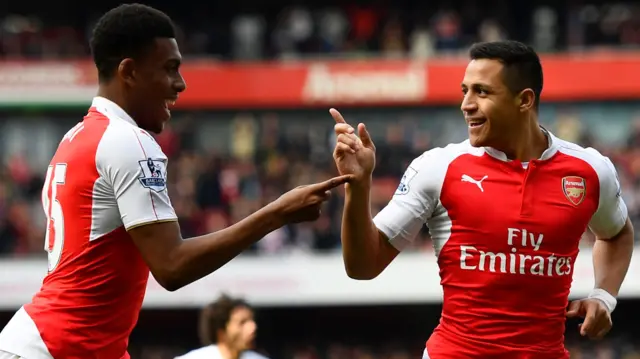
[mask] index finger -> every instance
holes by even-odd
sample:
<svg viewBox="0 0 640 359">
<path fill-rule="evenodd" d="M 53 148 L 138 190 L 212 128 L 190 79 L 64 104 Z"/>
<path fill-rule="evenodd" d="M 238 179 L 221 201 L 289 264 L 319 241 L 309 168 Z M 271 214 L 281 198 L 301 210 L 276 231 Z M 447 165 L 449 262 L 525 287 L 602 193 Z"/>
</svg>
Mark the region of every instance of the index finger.
<svg viewBox="0 0 640 359">
<path fill-rule="evenodd" d="M 343 175 L 341 176 L 335 177 L 323 182 L 314 184 L 309 186 L 313 192 L 323 192 L 332 189 L 348 182 L 353 179 L 353 175 Z"/>
<path fill-rule="evenodd" d="M 329 111 L 336 123 L 345 123 L 346 125 L 346 121 L 345 120 L 339 111 L 334 108 L 331 108 Z"/>
<path fill-rule="evenodd" d="M 589 334 L 592 330 L 595 324 L 595 315 L 591 313 L 588 313 L 585 317 L 585 321 L 581 324 L 580 331 L 581 335 L 585 336 Z"/>
</svg>

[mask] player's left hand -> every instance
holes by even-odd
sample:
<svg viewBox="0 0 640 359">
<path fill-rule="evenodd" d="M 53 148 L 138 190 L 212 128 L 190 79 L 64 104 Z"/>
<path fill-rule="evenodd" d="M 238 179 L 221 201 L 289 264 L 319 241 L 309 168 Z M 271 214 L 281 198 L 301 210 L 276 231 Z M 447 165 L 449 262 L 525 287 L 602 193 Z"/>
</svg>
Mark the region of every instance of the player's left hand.
<svg viewBox="0 0 640 359">
<path fill-rule="evenodd" d="M 581 336 L 586 336 L 591 339 L 601 339 L 612 329 L 612 322 L 611 315 L 603 302 L 598 299 L 590 298 L 588 299 L 582 299 L 571 302 L 567 310 L 566 316 L 569 318 L 579 317 L 584 318 L 584 322 L 579 326 Z"/>
</svg>

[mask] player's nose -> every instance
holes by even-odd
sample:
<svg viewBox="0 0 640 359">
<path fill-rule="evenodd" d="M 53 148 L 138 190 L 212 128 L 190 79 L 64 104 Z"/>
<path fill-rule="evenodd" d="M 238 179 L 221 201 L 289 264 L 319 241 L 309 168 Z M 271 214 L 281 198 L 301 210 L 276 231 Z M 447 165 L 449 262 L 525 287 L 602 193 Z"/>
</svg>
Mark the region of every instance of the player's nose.
<svg viewBox="0 0 640 359">
<path fill-rule="evenodd" d="M 478 108 L 477 103 L 466 98 L 462 102 L 461 106 L 461 110 L 465 115 L 469 114 L 473 114 L 474 112 L 478 110 Z"/>
<path fill-rule="evenodd" d="M 186 90 L 186 82 L 182 76 L 179 76 L 173 83 L 173 89 L 176 93 L 180 93 Z"/>
</svg>

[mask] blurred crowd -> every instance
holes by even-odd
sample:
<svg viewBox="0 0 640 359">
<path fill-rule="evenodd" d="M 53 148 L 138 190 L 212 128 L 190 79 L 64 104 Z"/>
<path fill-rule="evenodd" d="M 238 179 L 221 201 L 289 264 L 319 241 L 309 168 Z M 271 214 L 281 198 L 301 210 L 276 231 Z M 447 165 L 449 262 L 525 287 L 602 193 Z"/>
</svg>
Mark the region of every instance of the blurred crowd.
<svg viewBox="0 0 640 359">
<path fill-rule="evenodd" d="M 250 0 L 194 2 L 144 1 L 169 13 L 176 22 L 181 49 L 186 58 L 203 56 L 232 61 L 339 57 L 356 58 L 372 56 L 427 58 L 463 52 L 471 42 L 509 38 L 529 42 L 540 52 L 573 51 L 613 46 L 619 49 L 640 47 L 640 3 L 636 1 L 588 1 L 584 0 L 515 2 L 506 0 L 370 1 L 264 1 Z M 327 179 L 337 173 L 331 155 L 335 140 L 332 133 L 333 121 L 324 109 L 277 111 L 177 112 L 165 132 L 156 138 L 169 158 L 169 191 L 184 237 L 211 232 L 233 224 L 295 186 Z M 0 112 L 0 257 L 44 256 L 44 217 L 40 202 L 43 177 L 60 137 L 83 116 L 82 111 L 56 111 L 39 113 L 4 110 Z M 365 122 L 377 146 L 377 162 L 372 198 L 374 215 L 390 200 L 409 161 L 429 149 L 466 139 L 467 131 L 458 108 L 423 108 L 350 109 L 343 111 L 348 122 Z M 614 103 L 542 104 L 540 111 L 541 122 L 559 137 L 595 148 L 611 158 L 618 170 L 624 197 L 637 229 L 640 224 L 640 102 Z M 0 60 L 85 58 L 89 53 L 87 38 L 98 16 L 118 2 L 57 2 L 9 1 L 0 8 Z M 338 252 L 343 191 L 337 189 L 317 222 L 282 227 L 259 241 L 246 255 L 281 255 L 299 252 Z M 319 346 L 313 341 L 291 347 L 278 359 L 413 359 L 423 343 L 399 344 L 376 342 L 376 346 L 330 344 Z M 622 338 L 614 336 L 596 344 L 568 339 L 572 359 L 640 359 L 638 335 Z M 146 346 L 132 342 L 131 354 L 133 359 L 169 359 L 188 350 L 184 347 Z M 428 228 L 424 227 L 412 250 L 431 250 Z M 591 246 L 594 237 L 585 232 L 582 245 Z"/>
<path fill-rule="evenodd" d="M 332 120 L 323 110 L 303 111 L 214 113 L 207 114 L 183 113 L 175 114 L 170 126 L 156 138 L 169 158 L 169 193 L 179 218 L 184 238 L 218 230 L 236 222 L 298 185 L 325 180 L 336 174 L 331 152 L 334 144 Z M 43 254 L 44 216 L 39 202 L 45 168 L 62 134 L 76 122 L 80 114 L 57 118 L 42 118 L 20 117 L 0 123 L 0 152 L 5 154 L 0 172 L 0 253 L 15 255 Z M 377 213 L 390 199 L 409 162 L 427 149 L 466 139 L 466 127 L 456 108 L 407 108 L 379 110 L 345 110 L 347 121 L 365 121 L 377 145 L 377 164 L 372 198 L 373 214 Z M 587 146 L 593 146 L 612 159 L 618 169 L 624 196 L 634 222 L 640 225 L 640 103 L 602 104 L 544 105 L 541 109 L 541 119 L 557 136 Z M 334 251 L 340 248 L 339 232 L 344 191 L 337 190 L 318 221 L 284 227 L 271 233 L 255 245 L 248 253 L 273 254 L 316 251 Z M 418 250 L 430 248 L 428 230 L 425 226 L 414 246 Z M 594 239 L 586 232 L 583 243 L 588 246 Z"/>
<path fill-rule="evenodd" d="M 574 50 L 597 46 L 636 47 L 640 46 L 640 6 L 637 1 L 541 1 L 516 2 L 505 0 L 488 0 L 481 3 L 473 0 L 403 1 L 378 0 L 322 1 L 317 0 L 261 2 L 254 0 L 195 2 L 171 2 L 164 0 L 153 0 L 144 2 L 162 9 L 173 17 L 177 25 L 182 51 L 188 56 L 213 56 L 228 60 L 252 60 L 268 58 L 293 59 L 308 56 L 325 56 L 358 57 L 374 53 L 385 56 L 409 56 L 424 58 L 437 54 L 457 53 L 473 42 L 495 40 L 507 38 L 529 42 L 543 53 L 569 49 Z M 96 4 L 85 2 L 39 3 L 35 6 L 33 1 L 6 2 L 0 10 L 0 56 L 9 59 L 40 58 L 48 59 L 85 57 L 89 51 L 87 40 L 93 25 L 102 12 L 117 4 L 107 1 Z"/>
</svg>

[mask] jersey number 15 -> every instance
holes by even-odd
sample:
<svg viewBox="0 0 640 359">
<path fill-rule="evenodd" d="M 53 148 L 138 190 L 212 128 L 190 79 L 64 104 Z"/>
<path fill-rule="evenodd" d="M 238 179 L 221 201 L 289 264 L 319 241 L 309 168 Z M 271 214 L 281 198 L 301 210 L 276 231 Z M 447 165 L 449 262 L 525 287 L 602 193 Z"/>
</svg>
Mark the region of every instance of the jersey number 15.
<svg viewBox="0 0 640 359">
<path fill-rule="evenodd" d="M 45 184 L 42 194 L 42 202 L 45 214 L 47 218 L 47 223 L 44 247 L 48 254 L 48 271 L 51 272 L 56 268 L 60 260 L 64 243 L 64 216 L 62 207 L 57 198 L 57 191 L 59 186 L 64 186 L 66 177 L 67 164 L 63 163 L 56 164 L 49 166 L 46 175 Z"/>
</svg>

